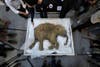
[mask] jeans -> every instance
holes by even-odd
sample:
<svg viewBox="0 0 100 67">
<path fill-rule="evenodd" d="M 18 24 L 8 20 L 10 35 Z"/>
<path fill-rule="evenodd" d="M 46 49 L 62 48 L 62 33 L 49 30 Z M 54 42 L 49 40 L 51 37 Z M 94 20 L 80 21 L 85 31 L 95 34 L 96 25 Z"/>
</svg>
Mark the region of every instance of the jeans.
<svg viewBox="0 0 100 67">
<path fill-rule="evenodd" d="M 47 14 L 47 6 L 49 5 L 49 1 L 51 0 L 43 0 L 41 4 L 37 4 L 37 9 L 39 9 L 40 13 L 40 17 L 43 18 L 47 18 L 48 17 Z"/>
<path fill-rule="evenodd" d="M 73 5 L 74 0 L 73 2 L 73 0 L 64 0 L 62 4 L 62 9 L 60 13 L 60 16 L 58 17 L 63 18 L 65 17 L 67 12 L 71 9 L 72 9 Z"/>
<path fill-rule="evenodd" d="M 34 14 L 34 7 L 31 8 L 27 7 L 26 8 L 28 11 L 31 18 L 31 22 L 33 22 Z"/>
<path fill-rule="evenodd" d="M 48 17 L 47 14 L 47 6 L 42 5 L 38 5 L 38 6 L 40 10 L 40 17 L 43 18 L 47 18 Z"/>
</svg>

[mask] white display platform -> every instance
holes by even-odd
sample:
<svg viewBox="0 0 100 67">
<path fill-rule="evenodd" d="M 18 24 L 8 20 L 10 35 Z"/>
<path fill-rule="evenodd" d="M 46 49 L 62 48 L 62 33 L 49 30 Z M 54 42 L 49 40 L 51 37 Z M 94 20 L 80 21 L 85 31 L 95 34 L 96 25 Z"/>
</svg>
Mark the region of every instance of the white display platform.
<svg viewBox="0 0 100 67">
<path fill-rule="evenodd" d="M 55 55 L 67 55 L 71 56 L 75 55 L 74 50 L 73 41 L 71 27 L 71 22 L 69 18 L 64 19 L 60 19 L 54 18 L 56 19 L 50 18 L 52 19 L 34 19 L 34 26 L 32 24 L 30 20 L 31 19 L 28 19 L 27 28 L 26 39 L 24 45 L 24 55 L 27 55 L 25 56 L 29 55 L 33 57 L 33 58 L 38 57 L 46 56 Z M 66 35 L 67 33 L 68 39 L 67 43 L 65 46 L 64 44 L 66 41 L 66 37 L 60 36 L 57 37 L 57 41 L 59 44 L 59 49 L 54 49 L 56 48 L 49 50 L 48 48 L 51 44 L 48 40 L 44 40 L 43 42 L 43 46 L 44 50 L 40 51 L 39 48 L 39 43 L 38 41 L 32 49 L 29 49 L 29 47 L 32 43 L 34 40 L 34 28 L 36 28 L 38 25 L 46 23 L 50 23 L 56 25 L 60 25 L 64 27 L 67 32 Z M 53 53 L 58 53 L 56 54 L 51 54 Z"/>
</svg>

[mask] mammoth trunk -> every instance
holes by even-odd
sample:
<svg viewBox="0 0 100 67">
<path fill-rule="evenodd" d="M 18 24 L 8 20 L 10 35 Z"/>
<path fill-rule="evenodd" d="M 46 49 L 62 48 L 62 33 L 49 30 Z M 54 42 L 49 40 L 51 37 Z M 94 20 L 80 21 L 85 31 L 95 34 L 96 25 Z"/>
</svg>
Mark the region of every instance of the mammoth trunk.
<svg viewBox="0 0 100 67">
<path fill-rule="evenodd" d="M 29 47 L 31 50 L 33 48 L 36 42 L 35 40 Z"/>
</svg>

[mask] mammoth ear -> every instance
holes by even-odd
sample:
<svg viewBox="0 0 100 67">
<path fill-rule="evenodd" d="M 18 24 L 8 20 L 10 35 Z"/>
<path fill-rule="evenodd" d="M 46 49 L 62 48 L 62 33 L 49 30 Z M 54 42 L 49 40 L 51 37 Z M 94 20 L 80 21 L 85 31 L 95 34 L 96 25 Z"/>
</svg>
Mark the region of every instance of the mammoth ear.
<svg viewBox="0 0 100 67">
<path fill-rule="evenodd" d="M 62 28 L 64 28 L 64 27 L 60 25 L 56 25 L 56 29 L 58 30 Z"/>
</svg>

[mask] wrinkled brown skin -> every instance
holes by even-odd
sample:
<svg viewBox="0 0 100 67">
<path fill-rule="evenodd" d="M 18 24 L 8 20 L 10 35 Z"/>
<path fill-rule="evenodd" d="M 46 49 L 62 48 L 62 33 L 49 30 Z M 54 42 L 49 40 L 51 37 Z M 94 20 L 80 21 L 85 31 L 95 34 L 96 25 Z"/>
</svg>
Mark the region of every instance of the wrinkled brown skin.
<svg viewBox="0 0 100 67">
<path fill-rule="evenodd" d="M 45 40 L 49 40 L 51 44 L 52 45 L 48 48 L 51 49 L 55 48 L 58 49 L 59 47 L 59 45 L 57 41 L 57 36 L 61 36 L 66 37 L 66 43 L 64 44 L 67 44 L 67 38 L 68 40 L 67 33 L 64 27 L 60 25 L 56 25 L 48 23 L 43 23 L 45 24 L 41 24 L 34 29 L 35 40 L 34 41 L 32 44 L 32 45 L 29 46 L 30 49 L 32 49 L 35 45 L 38 40 L 40 44 L 39 45 L 39 50 L 43 50 L 43 41 Z"/>
</svg>

